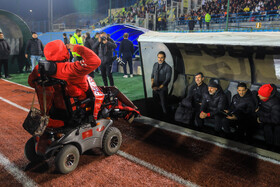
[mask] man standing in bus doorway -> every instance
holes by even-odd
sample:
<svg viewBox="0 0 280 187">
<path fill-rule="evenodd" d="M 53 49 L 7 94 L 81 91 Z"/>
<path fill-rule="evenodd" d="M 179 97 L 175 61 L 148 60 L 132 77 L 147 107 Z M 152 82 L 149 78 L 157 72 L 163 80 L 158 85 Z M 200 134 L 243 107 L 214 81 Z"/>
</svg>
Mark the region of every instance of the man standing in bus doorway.
<svg viewBox="0 0 280 187">
<path fill-rule="evenodd" d="M 155 101 L 161 100 L 160 101 L 163 113 L 166 114 L 167 114 L 167 107 L 166 109 L 167 101 L 166 101 L 168 94 L 168 85 L 171 80 L 172 73 L 172 69 L 170 65 L 169 65 L 165 62 L 166 56 L 165 52 L 161 51 L 160 51 L 157 56 L 158 58 L 158 62 L 156 62 L 153 66 L 153 68 L 151 76 L 151 82 L 153 93 L 153 97 Z"/>
<path fill-rule="evenodd" d="M 4 35 L 1 31 L 0 34 L 0 80 L 2 77 L 1 72 L 2 74 L 2 65 L 4 66 L 4 70 L 5 76 L 6 79 L 10 77 L 8 73 L 8 60 L 10 53 L 10 47 L 6 40 L 4 39 Z"/>
<path fill-rule="evenodd" d="M 82 39 L 81 34 L 82 30 L 78 29 L 76 29 L 76 31 L 73 36 L 72 36 L 70 40 L 70 44 L 74 44 L 73 45 L 77 44 L 83 46 L 83 37 Z M 73 58 L 74 56 L 74 61 L 78 61 L 82 60 L 82 57 L 76 52 L 72 52 Z"/>
<path fill-rule="evenodd" d="M 119 58 L 123 58 L 122 59 L 125 64 L 123 65 L 124 75 L 123 77 L 126 78 L 128 78 L 127 71 L 127 64 L 128 62 L 130 73 L 130 77 L 133 77 L 132 57 L 133 57 L 134 50 L 133 43 L 129 40 L 128 39 L 129 34 L 128 33 L 124 33 L 123 38 L 125 38 L 121 41 L 119 51 Z"/>
<path fill-rule="evenodd" d="M 34 69 L 36 65 L 39 61 L 41 58 L 43 54 L 43 50 L 44 48 L 42 43 L 40 39 L 38 39 L 38 36 L 36 32 L 32 32 L 32 37 L 27 43 L 25 52 L 25 56 L 27 59 L 30 55 L 31 64 L 32 66 L 32 70 Z"/>
<path fill-rule="evenodd" d="M 264 136 L 266 143 L 270 146 L 274 146 L 278 147 L 279 150 L 280 146 L 280 101 L 277 90 L 276 86 L 273 84 L 266 84 L 262 86 L 261 86 L 258 92 L 258 96 L 260 100 L 258 107 L 256 111 L 257 117 L 257 121 L 258 123 L 263 125 L 264 129 Z"/>
</svg>

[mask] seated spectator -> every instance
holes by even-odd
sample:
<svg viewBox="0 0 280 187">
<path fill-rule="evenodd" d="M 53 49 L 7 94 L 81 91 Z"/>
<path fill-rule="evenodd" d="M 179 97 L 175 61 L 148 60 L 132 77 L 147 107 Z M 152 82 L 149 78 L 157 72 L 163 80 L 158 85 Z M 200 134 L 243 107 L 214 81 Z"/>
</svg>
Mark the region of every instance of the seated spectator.
<svg viewBox="0 0 280 187">
<path fill-rule="evenodd" d="M 224 125 L 225 132 L 229 133 L 230 131 L 230 126 L 237 127 L 238 131 L 239 134 L 245 136 L 253 132 L 250 128 L 249 130 L 250 125 L 254 124 L 255 120 L 254 116 L 254 112 L 256 107 L 256 103 L 253 97 L 253 96 L 252 92 L 248 89 L 246 84 L 241 82 L 242 83 L 239 83 L 237 87 L 237 91 L 238 93 L 233 96 L 232 101 L 228 110 L 225 110 L 226 115 L 227 114 L 225 122 L 225 127 Z"/>
<path fill-rule="evenodd" d="M 273 84 L 266 84 L 262 86 L 261 86 L 258 92 L 258 97 L 259 95 L 260 101 L 258 107 L 256 111 L 257 115 L 257 121 L 258 123 L 263 125 L 264 129 L 264 137 L 267 144 L 271 146 L 280 146 L 280 100 L 278 95 L 276 86 Z"/>
<path fill-rule="evenodd" d="M 219 133 L 222 131 L 222 126 L 223 126 L 222 122 L 223 116 L 222 112 L 228 107 L 227 98 L 219 84 L 214 81 L 210 81 L 209 85 L 208 86 L 208 93 L 203 96 L 202 103 L 200 109 L 200 113 L 199 117 L 196 117 L 196 122 L 199 127 L 202 127 L 204 123 L 204 119 L 214 119 L 215 127 L 215 131 Z"/>
<path fill-rule="evenodd" d="M 199 116 L 201 104 L 202 102 L 202 96 L 208 93 L 207 89 L 208 89 L 206 84 L 202 81 L 204 81 L 204 77 L 203 73 L 200 72 L 195 75 L 195 83 L 189 90 L 188 96 L 182 100 L 182 101 L 176 111 L 175 116 L 175 120 L 186 124 L 190 124 L 194 116 Z"/>
</svg>

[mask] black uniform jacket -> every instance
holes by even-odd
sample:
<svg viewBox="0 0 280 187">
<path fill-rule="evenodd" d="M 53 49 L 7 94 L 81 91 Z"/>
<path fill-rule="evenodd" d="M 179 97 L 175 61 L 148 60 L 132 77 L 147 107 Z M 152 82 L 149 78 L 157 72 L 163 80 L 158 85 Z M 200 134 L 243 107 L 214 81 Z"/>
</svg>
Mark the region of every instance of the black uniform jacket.
<svg viewBox="0 0 280 187">
<path fill-rule="evenodd" d="M 203 96 L 202 103 L 200 110 L 201 111 L 208 113 L 210 113 L 210 117 L 211 116 L 218 114 L 227 108 L 228 106 L 227 98 L 220 86 L 219 86 L 218 90 L 213 94 L 215 95 L 211 95 L 208 93 Z"/>
<path fill-rule="evenodd" d="M 164 85 L 166 88 L 171 80 L 172 73 L 172 69 L 170 65 L 169 65 L 165 62 L 164 61 L 161 65 L 157 62 L 156 62 L 153 67 L 152 73 L 151 75 L 151 79 L 154 79 L 154 85 L 151 86 L 157 86 Z"/>
<path fill-rule="evenodd" d="M 208 87 L 204 82 L 199 86 L 196 84 L 192 86 L 191 86 L 188 97 L 192 103 L 201 103 L 202 101 L 202 96 L 208 93 Z"/>
<path fill-rule="evenodd" d="M 280 123 L 280 103 L 279 94 L 275 85 L 273 84 L 270 85 L 273 87 L 273 90 L 268 100 L 264 102 L 265 101 L 259 101 L 259 109 L 257 113 L 257 115 L 262 123 L 272 124 L 276 124 L 279 125 Z"/>
<path fill-rule="evenodd" d="M 8 58 L 10 54 L 10 47 L 6 40 L 4 39 L 0 39 L 0 59 L 8 59 Z"/>
<path fill-rule="evenodd" d="M 34 55 L 40 56 L 43 55 L 43 50 L 44 48 L 42 43 L 40 39 L 36 38 L 37 39 L 33 38 L 31 39 L 27 42 L 25 54 Z"/>
<path fill-rule="evenodd" d="M 244 118 L 252 116 L 254 114 L 256 107 L 257 104 L 254 99 L 251 91 L 249 90 L 247 90 L 246 94 L 242 97 L 241 98 L 239 94 L 236 94 L 233 96 L 231 104 L 229 108 L 229 113 L 231 113 L 235 115 L 238 119 L 244 119 Z"/>
</svg>

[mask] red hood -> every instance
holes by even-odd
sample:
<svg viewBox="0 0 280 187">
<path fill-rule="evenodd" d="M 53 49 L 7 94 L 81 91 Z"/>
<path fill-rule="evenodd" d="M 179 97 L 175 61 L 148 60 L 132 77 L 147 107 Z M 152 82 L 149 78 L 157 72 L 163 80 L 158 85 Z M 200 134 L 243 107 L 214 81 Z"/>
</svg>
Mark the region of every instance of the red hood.
<svg viewBox="0 0 280 187">
<path fill-rule="evenodd" d="M 69 52 L 64 43 L 60 40 L 55 40 L 50 42 L 45 46 L 44 50 L 44 54 L 46 58 L 46 60 L 51 61 L 61 61 L 68 60 L 70 57 Z"/>
</svg>

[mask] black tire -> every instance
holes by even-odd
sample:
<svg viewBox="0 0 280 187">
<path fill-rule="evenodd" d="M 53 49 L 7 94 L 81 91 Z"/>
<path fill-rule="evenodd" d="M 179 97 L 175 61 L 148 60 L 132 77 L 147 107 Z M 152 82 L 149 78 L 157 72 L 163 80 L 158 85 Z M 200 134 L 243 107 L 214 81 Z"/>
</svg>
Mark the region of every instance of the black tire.
<svg viewBox="0 0 280 187">
<path fill-rule="evenodd" d="M 61 173 L 66 174 L 71 172 L 76 169 L 77 165 L 78 166 L 80 155 L 79 151 L 76 146 L 72 145 L 66 145 L 60 150 L 55 159 L 55 165 L 57 170 Z"/>
<path fill-rule="evenodd" d="M 115 127 L 109 127 L 106 131 L 104 137 L 103 136 L 102 148 L 105 154 L 109 156 L 115 154 L 119 149 L 121 145 L 122 141 L 122 136 L 120 130 Z"/>
<path fill-rule="evenodd" d="M 35 147 L 35 141 L 33 137 L 31 138 L 26 142 L 24 152 L 26 158 L 31 162 L 38 162 L 44 160 L 44 157 L 36 154 Z"/>
</svg>

